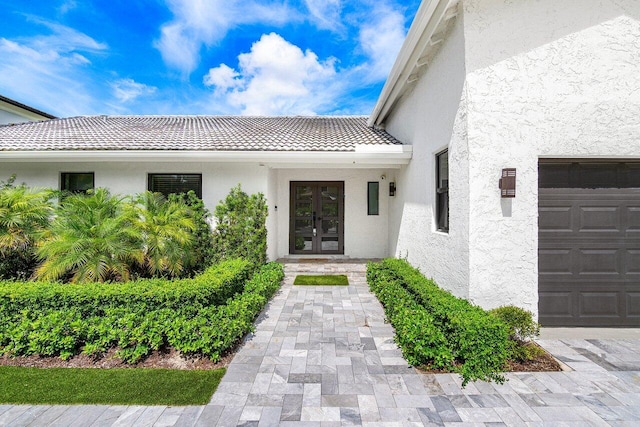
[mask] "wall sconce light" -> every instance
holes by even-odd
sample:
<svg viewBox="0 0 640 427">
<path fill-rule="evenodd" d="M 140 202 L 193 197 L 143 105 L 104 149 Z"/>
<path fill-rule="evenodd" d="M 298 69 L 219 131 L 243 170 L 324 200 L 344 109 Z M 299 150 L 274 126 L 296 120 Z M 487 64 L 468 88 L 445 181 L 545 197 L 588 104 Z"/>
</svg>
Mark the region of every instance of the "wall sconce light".
<svg viewBox="0 0 640 427">
<path fill-rule="evenodd" d="M 501 191 L 501 198 L 515 198 L 516 194 L 516 168 L 503 168 L 501 177 L 499 181 L 499 187 Z"/>
<path fill-rule="evenodd" d="M 396 189 L 396 185 L 395 182 L 390 182 L 389 185 L 389 196 L 395 196 Z"/>
</svg>

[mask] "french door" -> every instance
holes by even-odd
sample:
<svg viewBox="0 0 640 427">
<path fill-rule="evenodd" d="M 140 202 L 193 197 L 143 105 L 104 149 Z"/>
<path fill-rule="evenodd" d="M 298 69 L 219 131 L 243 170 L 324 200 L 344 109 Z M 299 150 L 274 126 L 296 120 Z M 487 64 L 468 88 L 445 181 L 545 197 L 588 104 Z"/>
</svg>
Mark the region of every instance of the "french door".
<svg viewBox="0 0 640 427">
<path fill-rule="evenodd" d="M 344 182 L 340 181 L 330 182 L 290 182 L 290 254 L 344 254 Z"/>
</svg>

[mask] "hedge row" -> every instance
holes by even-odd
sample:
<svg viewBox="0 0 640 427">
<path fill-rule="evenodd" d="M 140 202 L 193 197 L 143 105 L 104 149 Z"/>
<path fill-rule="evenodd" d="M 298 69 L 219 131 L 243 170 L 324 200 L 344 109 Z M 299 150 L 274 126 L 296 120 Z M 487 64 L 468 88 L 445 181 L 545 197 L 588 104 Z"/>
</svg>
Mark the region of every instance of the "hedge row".
<svg viewBox="0 0 640 427">
<path fill-rule="evenodd" d="M 478 307 L 441 289 L 431 280 L 426 278 L 416 269 L 403 260 L 387 259 L 377 264 L 369 264 L 367 272 L 368 280 L 372 290 L 376 293 L 385 307 L 388 318 L 396 330 L 398 343 L 410 363 L 418 365 L 429 365 L 439 368 L 447 368 L 462 375 L 464 384 L 471 380 L 494 380 L 501 383 L 505 379 L 500 374 L 503 370 L 507 359 L 508 329 L 500 320 Z M 402 313 L 398 314 L 398 306 L 401 307 Z M 432 342 L 428 347 L 423 342 Z"/>
<path fill-rule="evenodd" d="M 98 355 L 117 347 L 116 355 L 126 362 L 135 363 L 152 351 L 165 347 L 172 347 L 185 354 L 202 355 L 216 361 L 253 328 L 253 321 L 280 284 L 283 274 L 281 265 L 273 263 L 261 267 L 248 282 L 240 281 L 241 292 L 220 305 L 206 304 L 200 301 L 196 310 L 177 290 L 170 299 L 163 296 L 172 293 L 169 289 L 177 283 L 179 288 L 185 287 L 185 293 L 198 298 L 207 293 L 193 283 L 173 282 L 165 281 L 163 286 L 158 283 L 145 292 L 149 295 L 138 304 L 129 304 L 125 301 L 119 306 L 111 305 L 101 310 L 83 310 L 81 306 L 71 306 L 65 303 L 64 308 L 48 308 L 37 311 L 24 309 L 18 313 L 5 311 L 0 306 L 0 353 L 15 355 L 59 356 L 65 359 L 77 354 Z M 234 286 L 249 273 L 244 262 L 224 262 L 217 267 L 223 280 L 214 275 L 215 269 L 211 269 L 203 276 L 208 276 L 216 290 L 223 282 Z M 200 291 L 191 294 L 192 286 L 196 286 Z M 152 296 L 152 290 L 157 290 L 160 296 Z M 196 282 L 205 280 L 200 276 Z M 121 285 L 101 285 L 106 286 L 125 286 Z M 153 307 L 149 301 L 156 303 Z"/>
<path fill-rule="evenodd" d="M 82 317 L 102 316 L 113 310 L 123 310 L 127 312 L 150 311 L 164 308 L 175 310 L 190 309 L 194 313 L 205 307 L 223 304 L 229 298 L 242 290 L 250 274 L 252 266 L 246 261 L 238 259 L 223 262 L 212 266 L 194 278 L 169 281 L 161 279 L 143 279 L 122 283 L 99 283 L 69 284 L 38 282 L 24 282 L 4 281 L 0 282 L 0 313 L 13 316 L 26 310 L 35 317 L 53 310 L 61 310 L 78 311 Z"/>
</svg>

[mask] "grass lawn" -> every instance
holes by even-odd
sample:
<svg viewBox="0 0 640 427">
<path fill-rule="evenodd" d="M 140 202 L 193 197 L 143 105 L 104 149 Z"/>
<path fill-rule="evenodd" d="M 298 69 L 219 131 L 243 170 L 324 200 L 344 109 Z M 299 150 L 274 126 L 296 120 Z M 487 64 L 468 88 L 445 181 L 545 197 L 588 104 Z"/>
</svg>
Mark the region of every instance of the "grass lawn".
<svg viewBox="0 0 640 427">
<path fill-rule="evenodd" d="M 349 285 L 349 283 L 346 275 L 297 275 L 294 281 L 294 285 L 308 285 L 315 286 L 313 285 L 324 286 L 345 286 Z"/>
<path fill-rule="evenodd" d="M 213 370 L 193 370 L 187 371 L 159 369 L 119 369 L 33 368 L 0 366 L 0 403 L 25 404 L 102 404 L 125 405 L 169 405 L 173 406 L 194 405 L 207 404 L 225 372 L 225 368 Z"/>
</svg>

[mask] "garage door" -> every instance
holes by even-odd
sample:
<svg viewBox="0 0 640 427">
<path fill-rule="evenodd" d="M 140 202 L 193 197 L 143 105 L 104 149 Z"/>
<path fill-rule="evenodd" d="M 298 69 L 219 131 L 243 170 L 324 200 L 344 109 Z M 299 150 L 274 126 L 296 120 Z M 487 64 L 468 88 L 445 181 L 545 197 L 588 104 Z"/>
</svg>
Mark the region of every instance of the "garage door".
<svg viewBox="0 0 640 427">
<path fill-rule="evenodd" d="M 640 163 L 593 163 L 592 162 L 540 162 L 539 167 L 539 319 L 543 326 L 640 326 Z"/>
</svg>

